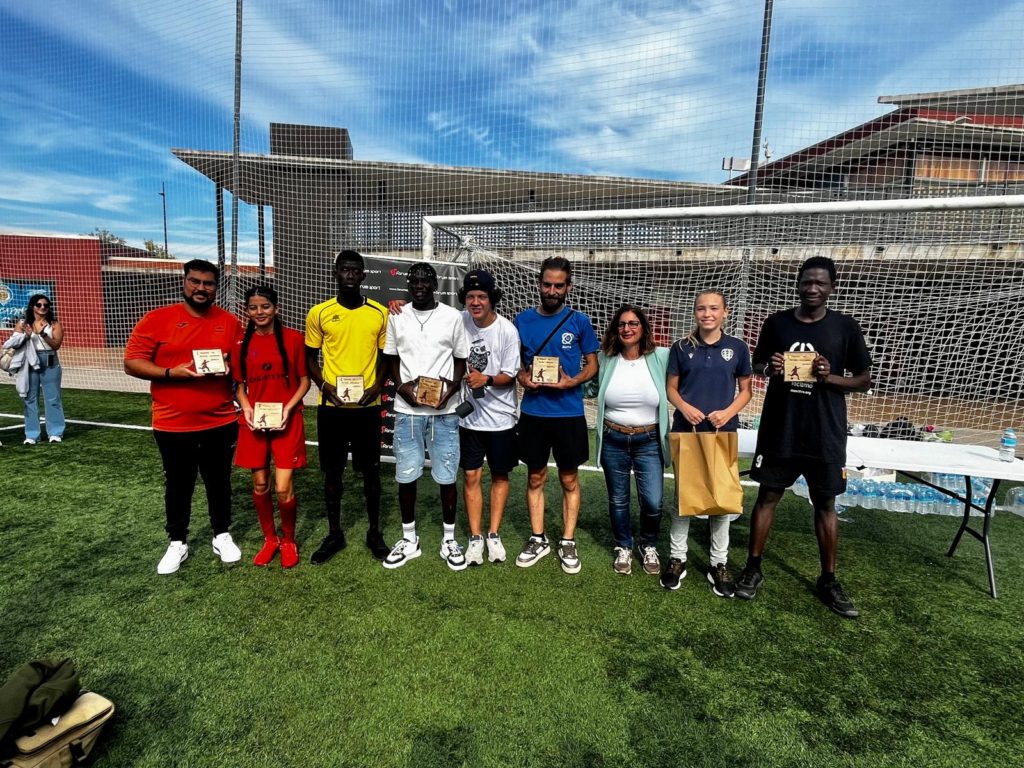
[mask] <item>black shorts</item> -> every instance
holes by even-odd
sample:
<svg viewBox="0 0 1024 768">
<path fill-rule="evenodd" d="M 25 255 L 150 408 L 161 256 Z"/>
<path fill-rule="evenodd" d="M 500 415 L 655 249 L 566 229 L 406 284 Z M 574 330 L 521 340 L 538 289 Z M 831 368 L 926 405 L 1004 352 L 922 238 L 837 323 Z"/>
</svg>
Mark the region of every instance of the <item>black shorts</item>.
<svg viewBox="0 0 1024 768">
<path fill-rule="evenodd" d="M 589 438 L 585 416 L 565 417 L 540 417 L 522 413 L 517 426 L 517 439 L 520 459 L 532 472 L 547 466 L 549 457 L 552 453 L 557 467 L 562 470 L 575 470 L 589 459 Z"/>
<path fill-rule="evenodd" d="M 336 473 L 342 472 L 346 466 L 348 452 L 352 453 L 353 467 L 359 472 L 379 467 L 381 453 L 382 419 L 380 406 L 349 408 L 320 405 L 317 409 L 318 448 L 321 471 Z"/>
<path fill-rule="evenodd" d="M 464 470 L 477 470 L 482 468 L 486 457 L 491 474 L 507 475 L 519 464 L 518 458 L 515 427 L 497 431 L 472 430 L 461 426 L 459 430 L 460 442 L 460 467 Z"/>
<path fill-rule="evenodd" d="M 803 475 L 807 483 L 809 493 L 813 496 L 826 497 L 837 497 L 846 491 L 846 472 L 842 464 L 803 458 L 777 458 L 759 454 L 754 457 L 749 477 L 768 489 L 783 490 L 793 485 L 799 476 Z"/>
</svg>

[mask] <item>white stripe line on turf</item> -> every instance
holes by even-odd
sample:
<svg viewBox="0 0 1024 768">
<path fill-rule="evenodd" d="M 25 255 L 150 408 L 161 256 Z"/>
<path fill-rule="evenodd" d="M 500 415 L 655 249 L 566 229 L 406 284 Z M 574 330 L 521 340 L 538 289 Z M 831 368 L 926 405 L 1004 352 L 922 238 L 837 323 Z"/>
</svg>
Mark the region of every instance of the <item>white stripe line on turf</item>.
<svg viewBox="0 0 1024 768">
<path fill-rule="evenodd" d="M 101 427 L 148 431 L 153 431 L 151 426 L 132 425 L 67 419 L 65 423 Z M 600 468 L 590 465 L 581 465 L 579 471 L 600 472 Z M 0 417 L 15 418 L 24 421 L 24 415 L 17 414 L 0 413 Z M 381 460 L 385 463 L 395 463 L 392 456 L 382 455 Z M 755 482 L 747 480 L 741 480 L 741 485 L 756 486 Z M 13 429 L 20 428 L 20 423 L 15 425 L 0 428 L 1 429 Z M 318 442 L 307 440 L 305 445 L 318 446 Z M 673 478 L 672 473 L 664 473 L 664 478 Z M 548 464 L 548 468 L 557 468 L 554 462 Z M 430 459 L 425 460 L 425 466 L 431 466 Z"/>
</svg>

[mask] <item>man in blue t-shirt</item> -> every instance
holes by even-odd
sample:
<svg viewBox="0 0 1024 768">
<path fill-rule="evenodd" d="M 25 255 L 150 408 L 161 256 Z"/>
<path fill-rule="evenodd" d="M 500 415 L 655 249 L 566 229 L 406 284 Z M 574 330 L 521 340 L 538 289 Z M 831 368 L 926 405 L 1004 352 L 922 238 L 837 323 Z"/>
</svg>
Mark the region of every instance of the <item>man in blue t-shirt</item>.
<svg viewBox="0 0 1024 768">
<path fill-rule="evenodd" d="M 572 265 L 565 257 L 551 257 L 542 262 L 539 278 L 540 306 L 523 311 L 515 319 L 514 324 L 520 336 L 522 367 L 517 378 L 524 391 L 517 430 L 520 458 L 528 469 L 527 503 L 532 533 L 515 564 L 528 568 L 550 552 L 550 547 L 544 532 L 544 491 L 549 456 L 553 453 L 563 494 L 563 534 L 556 552 L 564 572 L 576 574 L 581 568 L 574 537 L 580 505 L 578 467 L 589 458 L 589 439 L 583 405 L 582 385 L 597 374 L 599 341 L 587 316 L 566 306 L 566 298 L 572 286 Z M 557 358 L 557 374 L 542 368 L 543 361 L 535 361 L 537 357 Z M 539 381 L 543 371 L 551 381 Z"/>
</svg>

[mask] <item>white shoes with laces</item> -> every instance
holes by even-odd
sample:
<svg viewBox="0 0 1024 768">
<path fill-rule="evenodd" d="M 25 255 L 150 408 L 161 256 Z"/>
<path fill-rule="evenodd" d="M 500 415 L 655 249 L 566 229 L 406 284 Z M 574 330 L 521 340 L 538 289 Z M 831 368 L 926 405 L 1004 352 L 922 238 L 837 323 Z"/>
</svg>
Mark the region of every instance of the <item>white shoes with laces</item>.
<svg viewBox="0 0 1024 768">
<path fill-rule="evenodd" d="M 159 562 L 157 568 L 158 575 L 168 575 L 176 572 L 179 568 L 182 562 L 188 558 L 188 547 L 186 543 L 181 541 L 171 541 L 164 555 Z"/>
<path fill-rule="evenodd" d="M 212 541 L 212 547 L 215 554 L 219 556 L 222 562 L 227 563 L 231 563 L 238 562 L 241 558 L 241 552 L 228 532 L 224 532 L 214 537 Z"/>
</svg>

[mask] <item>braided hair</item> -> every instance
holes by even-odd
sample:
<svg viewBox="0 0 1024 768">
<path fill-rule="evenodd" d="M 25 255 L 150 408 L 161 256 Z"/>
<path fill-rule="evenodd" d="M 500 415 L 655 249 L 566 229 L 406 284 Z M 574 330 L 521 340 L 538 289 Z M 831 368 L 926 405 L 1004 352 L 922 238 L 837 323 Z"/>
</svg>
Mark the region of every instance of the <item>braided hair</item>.
<svg viewBox="0 0 1024 768">
<path fill-rule="evenodd" d="M 275 314 L 273 326 L 278 348 L 281 357 L 286 383 L 289 378 L 289 363 L 283 333 L 283 326 L 279 317 Z M 241 378 L 244 383 L 247 379 L 246 360 L 251 339 L 256 329 L 255 323 L 250 317 L 246 327 L 240 351 Z M 251 298 L 258 296 L 265 298 L 276 308 L 278 304 L 278 295 L 274 289 L 265 285 L 258 285 L 246 291 L 244 299 L 246 307 Z"/>
</svg>

